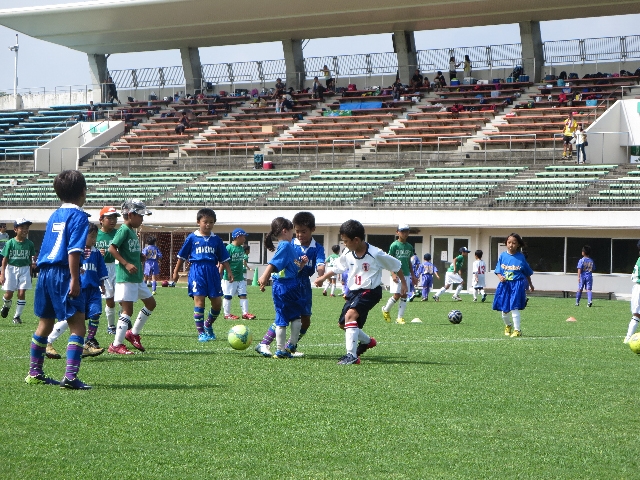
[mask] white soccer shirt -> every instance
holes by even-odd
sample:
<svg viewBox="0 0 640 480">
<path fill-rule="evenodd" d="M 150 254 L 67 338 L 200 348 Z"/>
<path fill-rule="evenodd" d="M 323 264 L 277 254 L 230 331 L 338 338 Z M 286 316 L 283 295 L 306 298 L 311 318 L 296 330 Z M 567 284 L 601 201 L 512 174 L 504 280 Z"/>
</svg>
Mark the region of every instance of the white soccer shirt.
<svg viewBox="0 0 640 480">
<path fill-rule="evenodd" d="M 342 254 L 331 269 L 335 273 L 340 274 L 348 270 L 348 287 L 350 290 L 371 289 L 378 287 L 381 283 L 382 270 L 388 270 L 394 272 L 398 272 L 402 266 L 400 260 L 396 259 L 380 249 L 367 243 L 367 250 L 362 257 L 357 257 L 353 251 L 347 251 Z"/>
<path fill-rule="evenodd" d="M 479 279 L 481 275 L 484 276 L 486 272 L 486 265 L 484 261 L 482 260 L 475 260 L 473 263 L 473 273 L 478 275 Z"/>
</svg>

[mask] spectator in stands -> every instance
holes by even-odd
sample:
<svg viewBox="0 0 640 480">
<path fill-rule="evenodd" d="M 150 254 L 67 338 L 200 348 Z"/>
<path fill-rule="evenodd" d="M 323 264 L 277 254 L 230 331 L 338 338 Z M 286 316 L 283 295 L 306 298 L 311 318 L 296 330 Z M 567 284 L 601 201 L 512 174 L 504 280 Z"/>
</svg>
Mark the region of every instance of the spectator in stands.
<svg viewBox="0 0 640 480">
<path fill-rule="evenodd" d="M 319 99 L 320 101 L 324 101 L 323 95 L 325 90 L 325 88 L 319 81 L 318 77 L 314 77 L 314 82 L 312 90 L 313 92 L 313 97 Z"/>
<path fill-rule="evenodd" d="M 275 89 L 273 96 L 272 97 L 274 100 L 277 96 L 279 94 L 283 95 L 285 91 L 285 85 L 282 81 L 281 78 L 277 78 L 276 80 L 275 87 L 274 85 Z"/>
<path fill-rule="evenodd" d="M 464 71 L 464 77 L 462 78 L 467 78 L 471 77 L 472 64 L 468 55 L 466 55 L 465 54 L 463 67 Z"/>
<path fill-rule="evenodd" d="M 108 102 L 110 102 L 117 101 L 119 105 L 121 103 L 118 97 L 117 90 L 116 86 L 111 76 L 109 76 L 107 80 L 108 96 L 107 94 Z"/>
<path fill-rule="evenodd" d="M 190 126 L 190 122 L 185 111 L 181 111 L 181 116 L 175 129 L 176 134 L 180 135 L 184 135 L 186 129 L 191 127 Z"/>
<path fill-rule="evenodd" d="M 586 154 L 585 147 L 588 145 L 587 140 L 587 136 L 583 129 L 583 125 L 579 125 L 575 133 L 576 145 L 577 156 L 577 160 L 578 164 L 582 164 L 586 163 Z"/>
<path fill-rule="evenodd" d="M 282 110 L 282 106 L 283 102 L 282 95 L 278 95 L 276 99 L 275 108 L 276 113 L 280 113 Z"/>
<path fill-rule="evenodd" d="M 444 76 L 441 71 L 438 71 L 436 77 L 434 78 L 433 87 L 435 91 L 438 91 L 447 86 L 447 84 Z"/>
<path fill-rule="evenodd" d="M 416 89 L 422 88 L 422 87 L 424 83 L 424 77 L 420 74 L 420 70 L 416 69 L 414 74 L 410 82 L 411 87 L 415 90 Z M 428 78 L 427 81 L 428 83 Z"/>
<path fill-rule="evenodd" d="M 89 120 L 95 121 L 97 117 L 98 109 L 98 108 L 94 103 L 93 101 L 90 101 L 89 105 L 87 109 L 87 116 Z"/>
<path fill-rule="evenodd" d="M 399 100 L 402 92 L 404 91 L 404 87 L 399 77 L 398 78 L 397 76 L 395 81 L 392 85 L 393 93 L 393 99 L 395 100 Z"/>
<path fill-rule="evenodd" d="M 291 92 L 287 92 L 283 97 L 282 108 L 284 112 L 292 111 L 293 109 L 294 103 L 293 98 L 291 94 Z"/>
<path fill-rule="evenodd" d="M 176 92 L 173 99 L 174 103 L 178 103 L 179 102 L 181 97 L 180 96 L 179 92 Z"/>
<path fill-rule="evenodd" d="M 558 97 L 559 106 L 566 106 L 567 104 L 567 97 L 565 93 L 563 92 L 561 92 Z"/>
<path fill-rule="evenodd" d="M 455 57 L 451 56 L 450 58 L 449 65 L 449 71 L 450 81 L 457 78 L 456 68 L 460 66 L 460 63 L 456 64 Z"/>
<path fill-rule="evenodd" d="M 322 70 L 323 74 L 326 84 L 326 89 L 329 90 L 334 90 L 335 88 L 335 82 L 331 75 L 330 69 L 329 69 L 327 65 L 324 65 Z"/>
<path fill-rule="evenodd" d="M 564 145 L 563 154 L 562 158 L 572 158 L 572 142 L 575 132 L 577 128 L 577 122 L 573 118 L 573 114 L 571 111 L 565 121 L 563 127 L 563 137 Z"/>
</svg>

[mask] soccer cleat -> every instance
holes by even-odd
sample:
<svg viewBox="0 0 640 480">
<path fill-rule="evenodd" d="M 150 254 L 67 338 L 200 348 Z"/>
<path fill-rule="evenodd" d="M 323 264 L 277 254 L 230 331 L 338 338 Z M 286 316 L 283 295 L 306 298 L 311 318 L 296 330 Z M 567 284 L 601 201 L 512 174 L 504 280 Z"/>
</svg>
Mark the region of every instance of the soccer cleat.
<svg viewBox="0 0 640 480">
<path fill-rule="evenodd" d="M 626 336 L 623 340 L 624 345 L 625 344 L 628 344 L 630 340 L 630 336 Z"/>
<path fill-rule="evenodd" d="M 103 348 L 95 348 L 86 344 L 85 344 L 83 348 L 83 351 L 81 355 L 82 358 L 89 357 L 94 357 L 102 354 L 106 350 Z"/>
<path fill-rule="evenodd" d="M 20 316 L 17 316 L 13 318 L 13 323 L 16 324 L 22 324 L 22 320 L 21 320 Z"/>
<path fill-rule="evenodd" d="M 461 297 L 457 296 L 458 295 L 453 295 L 452 298 L 453 301 L 462 301 Z"/>
<path fill-rule="evenodd" d="M 483 294 L 481 301 L 482 302 L 484 303 L 486 300 L 487 296 L 486 292 L 485 294 Z"/>
<path fill-rule="evenodd" d="M 43 373 L 36 375 L 28 375 L 25 379 L 25 383 L 33 385 L 39 384 L 44 385 L 60 385 L 60 382 L 51 378 L 47 376 Z"/>
<path fill-rule="evenodd" d="M 213 327 L 205 327 L 204 329 L 206 334 L 208 335 L 210 341 L 216 340 L 216 336 L 214 332 L 213 331 Z"/>
<path fill-rule="evenodd" d="M 111 344 L 108 349 L 108 353 L 112 354 L 127 355 L 132 355 L 135 353 L 131 351 L 123 344 L 121 344 L 117 346 L 115 346 Z"/>
<path fill-rule="evenodd" d="M 291 353 L 292 358 L 301 358 L 305 356 L 306 355 L 302 352 L 298 351 Z"/>
<path fill-rule="evenodd" d="M 336 295 L 334 294 L 329 295 L 332 297 L 336 297 Z"/>
<path fill-rule="evenodd" d="M 576 307 L 579 307 L 579 303 L 577 301 L 575 304 Z"/>
<path fill-rule="evenodd" d="M 424 302 L 428 301 L 428 297 L 425 297 L 420 301 Z"/>
<path fill-rule="evenodd" d="M 258 318 L 254 315 L 250 313 L 246 313 L 242 315 L 242 319 L 251 320 Z"/>
<path fill-rule="evenodd" d="M 589 308 L 592 307 L 592 302 L 588 302 L 587 308 L 588 306 Z"/>
<path fill-rule="evenodd" d="M 10 308 L 11 307 L 5 306 L 4 305 L 0 311 L 0 315 L 2 318 L 6 318 L 8 315 Z"/>
<path fill-rule="evenodd" d="M 475 304 L 477 302 L 477 298 L 474 298 L 473 301 Z"/>
<path fill-rule="evenodd" d="M 377 343 L 377 342 L 374 337 L 370 337 L 370 341 L 368 344 L 364 344 L 360 343 L 357 348 L 356 353 L 358 357 L 362 355 L 364 353 L 369 349 L 376 347 Z"/>
<path fill-rule="evenodd" d="M 52 359 L 61 359 L 61 355 L 57 352 L 51 343 L 48 343 L 47 345 L 45 354 L 47 358 Z"/>
<path fill-rule="evenodd" d="M 241 318 L 237 316 L 232 314 L 225 314 L 224 317 L 224 319 L 229 320 L 237 320 Z"/>
<path fill-rule="evenodd" d="M 288 350 L 284 349 L 286 350 L 276 350 L 275 355 L 274 353 L 273 358 L 280 359 L 288 358 L 292 358 L 292 354 Z"/>
<path fill-rule="evenodd" d="M 348 353 L 339 360 L 337 364 L 339 365 L 343 365 L 360 364 L 360 360 L 359 357 L 353 355 L 349 353 Z"/>
<path fill-rule="evenodd" d="M 147 282 L 146 286 L 150 288 L 151 286 L 152 288 L 152 283 L 151 282 Z"/>
<path fill-rule="evenodd" d="M 325 289 L 322 294 L 323 296 L 327 296 L 327 292 Z"/>
<path fill-rule="evenodd" d="M 397 318 L 395 322 L 397 324 L 401 325 L 405 325 L 406 323 L 404 318 Z"/>
<path fill-rule="evenodd" d="M 157 291 L 153 290 L 155 291 L 152 291 L 152 295 L 155 295 L 153 296 L 157 295 Z"/>
<path fill-rule="evenodd" d="M 522 335 L 521 331 L 519 330 L 513 330 L 513 331 L 510 336 L 512 338 L 517 337 L 521 337 Z"/>
<path fill-rule="evenodd" d="M 141 343 L 140 335 L 138 334 L 134 334 L 133 335 L 132 330 L 127 330 L 127 331 L 125 335 L 125 339 L 131 343 L 136 349 L 142 352 L 146 351 L 145 350 Z"/>
<path fill-rule="evenodd" d="M 506 325 L 504 331 L 504 335 L 507 336 L 511 336 L 513 329 L 512 325 Z"/>
<path fill-rule="evenodd" d="M 89 346 L 95 348 L 101 348 L 98 341 L 94 338 L 89 340 L 88 339 L 85 343 L 85 346 Z"/>
<path fill-rule="evenodd" d="M 383 307 L 382 312 L 382 313 L 384 320 L 388 323 L 392 322 L 391 321 L 391 317 L 389 313 L 390 312 L 385 311 Z"/>
<path fill-rule="evenodd" d="M 198 339 L 199 342 L 208 342 L 210 339 L 209 335 L 205 332 L 199 334 Z"/>
<path fill-rule="evenodd" d="M 435 302 L 439 302 L 439 297 L 436 295 L 435 295 L 432 297 Z"/>
<path fill-rule="evenodd" d="M 107 334 L 114 335 L 116 334 L 116 327 L 114 326 L 107 326 Z"/>
<path fill-rule="evenodd" d="M 61 388 L 76 390 L 88 390 L 92 388 L 92 387 L 86 384 L 76 377 L 74 380 L 70 380 L 65 376 L 59 384 Z"/>
<path fill-rule="evenodd" d="M 529 299 L 527 296 L 525 303 L 525 307 L 528 306 L 529 300 Z"/>
<path fill-rule="evenodd" d="M 256 345 L 255 350 L 256 352 L 265 357 L 271 357 L 273 356 L 271 352 L 270 351 L 269 345 L 260 343 Z"/>
</svg>

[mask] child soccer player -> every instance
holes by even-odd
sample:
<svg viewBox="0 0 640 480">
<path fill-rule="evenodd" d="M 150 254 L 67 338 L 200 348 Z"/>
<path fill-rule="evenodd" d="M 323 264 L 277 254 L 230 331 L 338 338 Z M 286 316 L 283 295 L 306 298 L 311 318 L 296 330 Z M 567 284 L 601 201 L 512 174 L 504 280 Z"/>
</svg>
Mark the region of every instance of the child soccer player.
<svg viewBox="0 0 640 480">
<path fill-rule="evenodd" d="M 104 281 L 109 275 L 103 257 L 95 246 L 98 228 L 95 224 L 89 223 L 85 249 L 82 260 L 82 267 L 80 280 L 81 286 L 81 294 L 84 298 L 85 304 L 85 318 L 89 319 L 87 336 L 84 344 L 82 356 L 97 356 L 104 352 L 95 338 L 99 323 L 99 318 L 102 312 L 102 299 L 101 295 L 104 291 Z M 55 323 L 52 333 L 48 337 L 46 353 L 47 358 L 57 359 L 62 358 L 53 346 L 53 342 L 69 327 L 66 319 Z"/>
<path fill-rule="evenodd" d="M 592 307 L 592 273 L 595 268 L 594 261 L 590 258 L 591 250 L 590 246 L 585 245 L 582 250 L 582 257 L 579 261 L 577 266 L 578 280 L 578 289 L 576 293 L 576 306 L 579 306 L 583 288 L 587 290 L 588 307 Z"/>
<path fill-rule="evenodd" d="M 297 345 L 309 329 L 312 312 L 312 292 L 310 278 L 316 272 L 320 275 L 324 274 L 325 268 L 325 254 L 323 246 L 315 241 L 312 236 L 316 228 L 314 215 L 309 212 L 299 212 L 294 216 L 293 221 L 296 237 L 292 242 L 299 257 L 307 257 L 307 263 L 298 271 L 298 276 L 302 289 L 302 304 L 301 327 Z M 275 323 L 270 326 L 261 343 L 256 346 L 256 351 L 264 356 L 270 356 L 269 346 L 275 338 L 277 326 Z M 291 354 L 295 357 L 302 357 L 305 353 L 296 351 Z"/>
<path fill-rule="evenodd" d="M 628 326 L 627 334 L 622 343 L 628 343 L 631 337 L 635 332 L 640 321 L 640 256 L 635 265 L 631 276 L 631 280 L 633 283 L 631 298 L 631 310 L 632 316 Z M 640 241 L 637 242 L 637 247 L 640 252 Z"/>
<path fill-rule="evenodd" d="M 251 320 L 256 318 L 256 316 L 248 312 L 247 285 L 244 275 L 245 251 L 243 246 L 246 240 L 246 232 L 240 228 L 236 228 L 231 234 L 232 242 L 225 247 L 229 255 L 229 264 L 233 277 L 234 281 L 229 281 L 227 273 L 223 268 L 222 264 L 219 265 L 219 271 L 223 274 L 222 281 L 222 288 L 224 296 L 223 304 L 224 318 L 231 320 L 237 320 L 241 317 L 231 314 L 231 302 L 234 295 L 239 297 L 242 314 L 243 319 Z"/>
<path fill-rule="evenodd" d="M 301 327 L 301 316 L 303 312 L 303 291 L 297 274 L 308 261 L 307 256 L 299 257 L 297 250 L 291 242 L 294 232 L 293 223 L 284 217 L 277 217 L 272 221 L 269 233 L 265 234 L 264 243 L 268 250 L 275 253 L 258 281 L 262 292 L 271 277 L 272 284 L 272 295 L 276 314 L 275 321 L 276 326 L 275 334 L 277 349 L 273 357 L 278 359 L 291 358 L 296 351 Z M 286 339 L 286 327 L 290 325 L 290 337 L 288 343 Z M 276 250 L 273 243 L 274 236 L 279 242 Z"/>
<path fill-rule="evenodd" d="M 414 252 L 413 256 L 410 259 L 410 265 L 417 284 L 419 280 L 419 275 L 418 271 L 420 267 L 421 263 L 418 255 Z M 416 285 L 412 281 L 409 285 L 409 293 L 408 297 L 410 302 L 411 302 L 416 298 L 420 296 Z"/>
<path fill-rule="evenodd" d="M 340 246 L 338 245 L 332 245 L 332 253 L 326 260 L 326 267 L 329 268 L 333 267 L 335 262 L 339 258 Z M 323 291 L 323 296 L 327 296 L 327 288 L 331 287 L 330 295 L 335 298 L 335 292 L 337 281 L 337 274 L 328 279 L 328 282 Z"/>
<path fill-rule="evenodd" d="M 459 284 L 452 298 L 455 301 L 463 301 L 459 295 L 463 287 L 464 281 L 462 277 L 464 261 L 470 251 L 465 247 L 461 247 L 459 250 L 460 255 L 458 255 L 450 265 L 445 276 L 445 284 L 433 297 L 434 301 L 439 301 L 440 295 L 446 291 L 452 285 Z"/>
<path fill-rule="evenodd" d="M 116 282 L 114 300 L 120 303 L 122 310 L 117 323 L 115 338 L 107 350 L 110 354 L 129 355 L 134 354 L 123 343 L 125 339 L 129 342 L 138 350 L 144 353 L 145 349 L 141 343 L 140 333 L 156 306 L 156 302 L 143 280 L 142 259 L 140 244 L 135 230 L 142 225 L 145 215 L 152 215 L 141 200 L 130 199 L 124 202 L 122 206 L 123 225 L 118 229 L 109 248 L 109 252 L 118 262 L 116 270 Z M 132 328 L 131 326 L 131 317 L 133 313 L 133 304 L 138 300 L 142 300 L 144 306 L 140 311 Z"/>
<path fill-rule="evenodd" d="M 414 247 L 407 242 L 410 228 L 409 225 L 398 225 L 397 233 L 398 239 L 391 244 L 389 251 L 390 255 L 401 261 L 403 276 L 407 282 L 404 295 L 400 293 L 402 285 L 399 282 L 399 277 L 392 272 L 389 292 L 393 294 L 382 309 L 383 318 L 387 322 L 391 322 L 390 310 L 394 304 L 400 301 L 396 324 L 405 324 L 404 315 L 407 299 L 407 293 L 410 289 L 408 282 L 416 283 L 416 279 L 410 264 L 410 259 L 414 253 Z"/>
<path fill-rule="evenodd" d="M 145 258 L 144 273 L 144 280 L 147 284 L 147 286 L 152 286 L 152 295 L 156 295 L 157 281 L 157 277 L 160 271 L 159 261 L 162 257 L 162 254 L 156 245 L 156 239 L 154 236 L 150 236 L 147 241 L 147 246 L 142 250 L 142 254 Z M 151 285 L 148 283 L 151 279 Z"/>
<path fill-rule="evenodd" d="M 35 255 L 35 247 L 32 241 L 27 238 L 31 222 L 22 218 L 14 221 L 15 237 L 7 241 L 2 251 L 2 259 L 0 275 L 0 283 L 5 291 L 3 298 L 3 306 L 0 312 L 2 318 L 7 318 L 11 305 L 14 291 L 18 290 L 18 298 L 16 310 L 13 319 L 13 324 L 22 324 L 21 315 L 26 305 L 25 293 L 32 288 L 31 275 L 31 269 Z"/>
<path fill-rule="evenodd" d="M 104 280 L 105 314 L 107 321 L 107 333 L 113 335 L 116 333 L 115 320 L 115 303 L 114 299 L 116 278 L 115 258 L 109 252 L 109 247 L 113 240 L 117 231 L 115 228 L 117 220 L 120 215 L 113 206 L 106 206 L 101 209 L 99 219 L 101 227 L 97 234 L 96 247 L 103 256 L 109 276 Z"/>
<path fill-rule="evenodd" d="M 39 276 L 35 291 L 34 311 L 39 320 L 30 348 L 30 369 L 25 381 L 29 384 L 48 384 L 70 389 L 90 389 L 91 387 L 80 380 L 77 376 L 80 367 L 82 350 L 86 331 L 84 298 L 81 294 L 80 279 L 81 256 L 85 248 L 88 225 L 87 215 L 82 209 L 86 196 L 86 182 L 81 172 L 74 170 L 66 170 L 55 176 L 53 187 L 57 195 L 63 203 L 51 216 L 48 220 L 37 262 L 39 269 Z M 44 375 L 43 368 L 46 349 L 47 338 L 52 331 L 56 318 L 68 321 L 70 332 L 66 355 L 67 361 L 65 375 L 60 383 Z"/>
<path fill-rule="evenodd" d="M 2 252 L 6 243 L 9 239 L 9 235 L 6 232 L 6 223 L 2 222 L 4 223 L 0 223 L 0 264 L 1 264 L 3 257 Z"/>
<path fill-rule="evenodd" d="M 229 254 L 222 240 L 216 235 L 212 233 L 212 229 L 217 220 L 216 213 L 211 208 L 202 208 L 197 213 L 198 230 L 188 235 L 182 247 L 178 253 L 178 258 L 173 274 L 173 281 L 177 282 L 179 278 L 179 273 L 185 261 L 189 260 L 190 264 L 188 275 L 188 295 L 194 299 L 194 319 L 199 341 L 204 342 L 211 341 L 216 339 L 213 329 L 213 324 L 219 316 L 222 305 L 222 298 L 223 294 L 218 266 L 220 262 L 226 272 L 229 281 L 233 283 L 234 277 L 229 264 Z M 205 303 L 208 296 L 211 306 L 206 320 L 204 320 Z"/>
<path fill-rule="evenodd" d="M 505 326 L 504 335 L 512 337 L 522 337 L 520 322 L 521 322 L 520 311 L 526 308 L 526 291 L 528 286 L 530 290 L 534 292 L 534 287 L 531 281 L 532 270 L 521 251 L 525 244 L 521 237 L 516 233 L 511 233 L 506 240 L 507 250 L 499 255 L 495 271 L 500 283 L 497 285 L 493 303 L 493 310 L 501 311 Z M 513 323 L 509 320 L 510 311 Z"/>
<path fill-rule="evenodd" d="M 377 345 L 375 338 L 369 336 L 363 330 L 369 311 L 377 305 L 382 297 L 381 277 L 383 269 L 387 269 L 399 278 L 399 291 L 401 295 L 406 295 L 407 289 L 401 261 L 378 248 L 365 242 L 365 229 L 359 221 L 349 220 L 341 225 L 339 233 L 348 251 L 343 252 L 335 266 L 316 279 L 315 285 L 319 287 L 325 279 L 336 273 L 341 273 L 349 267 L 349 274 L 348 283 L 349 291 L 339 319 L 339 326 L 345 330 L 346 354 L 337 363 L 341 365 L 360 364 L 360 355 Z"/>
<path fill-rule="evenodd" d="M 473 282 L 472 280 L 473 294 L 474 302 L 477 302 L 477 295 L 479 291 L 482 295 L 481 302 L 486 302 L 485 284 L 486 264 L 482 259 L 483 251 L 478 249 L 474 252 L 475 260 L 472 267 L 473 271 Z"/>
<path fill-rule="evenodd" d="M 427 253 L 423 256 L 424 262 L 420 264 L 419 269 L 418 267 L 419 284 L 422 288 L 422 301 L 428 301 L 428 296 L 431 289 L 433 285 L 433 275 L 435 275 L 439 280 L 438 269 L 431 261 L 431 254 Z"/>
</svg>

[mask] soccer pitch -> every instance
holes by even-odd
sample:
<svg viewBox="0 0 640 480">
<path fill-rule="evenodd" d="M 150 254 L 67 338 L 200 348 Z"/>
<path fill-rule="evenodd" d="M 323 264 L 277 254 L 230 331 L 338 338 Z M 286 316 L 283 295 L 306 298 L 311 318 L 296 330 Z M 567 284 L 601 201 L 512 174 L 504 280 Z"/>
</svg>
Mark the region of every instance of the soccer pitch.
<svg viewBox="0 0 640 480">
<path fill-rule="evenodd" d="M 10 318 L 0 321 L 0 371 L 5 382 L 2 390 L 1 477 L 6 478 L 78 478 L 293 478 L 308 479 L 637 478 L 640 447 L 633 420 L 640 393 L 637 380 L 640 359 L 622 342 L 630 316 L 629 302 L 596 300 L 592 308 L 574 306 L 575 300 L 533 297 L 522 315 L 523 338 L 506 338 L 500 314 L 491 310 L 491 295 L 486 303 L 473 303 L 469 294 L 456 304 L 447 293 L 439 303 L 415 301 L 407 305 L 406 321 L 419 316 L 424 323 L 400 325 L 384 323 L 378 307 L 371 313 L 364 330 L 377 339 L 378 346 L 362 355 L 362 365 L 339 366 L 335 363 L 345 352 L 343 332 L 336 326 L 343 299 L 325 297 L 315 288 L 312 327 L 299 346 L 306 358 L 281 360 L 263 358 L 252 350 L 233 351 L 225 339 L 230 326 L 242 322 L 250 327 L 256 345 L 273 319 L 271 293 L 249 288 L 249 309 L 259 320 L 230 322 L 220 318 L 214 326 L 218 341 L 199 344 L 192 317 L 193 305 L 184 288 L 158 288 L 157 308 L 143 331 L 142 340 L 148 352 L 126 357 L 106 354 L 83 360 L 79 378 L 93 386 L 91 391 L 65 391 L 57 387 L 25 385 L 30 339 L 35 327 L 32 290 L 28 293 L 23 325 L 13 325 Z M 64 375 L 64 360 L 45 360 L 45 372 L 58 380 Z M 97 338 L 105 348 L 111 340 L 103 314 Z M 449 324 L 446 313 L 456 307 L 465 315 L 460 325 Z M 55 345 L 64 352 L 66 334 Z M 232 312 L 239 314 L 239 302 L 234 298 Z M 568 316 L 577 317 L 577 323 L 566 323 Z"/>
</svg>

